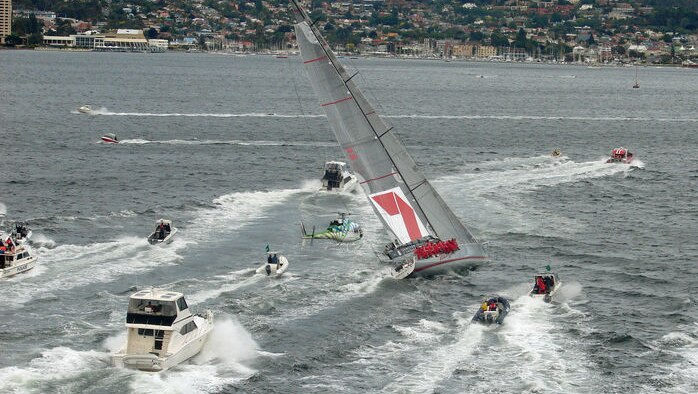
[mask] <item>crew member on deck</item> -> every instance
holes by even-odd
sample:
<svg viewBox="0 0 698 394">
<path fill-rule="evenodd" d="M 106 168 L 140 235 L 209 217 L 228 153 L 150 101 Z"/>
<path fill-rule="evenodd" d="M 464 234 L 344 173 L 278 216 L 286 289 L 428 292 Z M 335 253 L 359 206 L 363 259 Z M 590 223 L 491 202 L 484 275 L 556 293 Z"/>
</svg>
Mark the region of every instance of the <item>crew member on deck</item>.
<svg viewBox="0 0 698 394">
<path fill-rule="evenodd" d="M 539 275 L 536 279 L 536 283 L 538 290 L 538 294 L 542 294 L 546 293 L 547 287 L 542 277 L 540 276 Z"/>
</svg>

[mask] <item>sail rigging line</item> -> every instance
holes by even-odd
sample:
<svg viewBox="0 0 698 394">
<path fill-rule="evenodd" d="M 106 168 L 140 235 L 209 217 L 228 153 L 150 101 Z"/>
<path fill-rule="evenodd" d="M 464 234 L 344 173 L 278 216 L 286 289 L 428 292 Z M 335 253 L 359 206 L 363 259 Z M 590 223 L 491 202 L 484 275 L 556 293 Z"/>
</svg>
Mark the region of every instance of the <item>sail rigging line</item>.
<svg viewBox="0 0 698 394">
<path fill-rule="evenodd" d="M 407 189 L 411 196 L 413 202 L 422 213 L 422 215 L 426 220 L 428 225 L 435 234 L 435 228 L 430 221 L 424 210 L 400 171 L 394 160 L 385 146 L 382 139 L 378 138 L 378 133 L 369 119 L 367 114 L 358 101 L 354 100 L 357 106 L 380 145 L 384 151 L 398 174 L 407 187 Z M 313 25 L 309 25 L 310 30 L 318 42 L 320 47 L 330 62 L 331 65 L 348 91 L 352 98 L 354 94 L 352 90 L 344 80 L 342 74 L 333 60 L 329 46 L 322 35 L 317 31 L 317 27 Z M 308 25 L 309 17 L 305 11 L 296 0 L 291 0 L 298 13 L 300 14 L 306 24 Z M 340 101 L 345 101 L 345 98 Z"/>
<path fill-rule="evenodd" d="M 378 139 L 380 139 L 385 135 L 392 130 L 393 130 L 394 127 L 391 126 L 391 127 L 386 130 L 386 131 L 381 134 L 382 135 L 377 136 Z"/>
<path fill-rule="evenodd" d="M 397 174 L 399 175 L 400 174 L 396 171 L 385 175 L 378 177 L 362 181 L 360 184 L 363 184 L 378 180 L 391 176 Z"/>
<path fill-rule="evenodd" d="M 346 80 L 344 82 L 345 84 L 349 82 L 349 81 L 357 75 L 360 73 L 358 71 L 355 73 Z"/>
<path fill-rule="evenodd" d="M 308 60 L 303 62 L 305 64 L 306 64 L 322 60 L 328 57 L 326 56 L 320 56 L 320 57 L 313 59 Z"/>
<path fill-rule="evenodd" d="M 320 105 L 321 107 L 325 107 L 331 105 L 337 104 L 346 101 L 351 100 L 353 99 L 353 95 L 346 97 L 341 99 L 326 103 Z"/>
<path fill-rule="evenodd" d="M 305 124 L 306 130 L 310 130 L 310 126 L 309 123 L 308 118 L 305 113 L 300 95 L 298 91 L 298 87 L 296 82 L 297 82 L 295 77 L 294 77 L 290 79 L 292 79 L 294 90 L 301 115 L 303 119 L 303 123 Z M 287 67 L 287 70 L 291 68 L 290 63 L 291 62 L 285 62 L 285 66 Z"/>
</svg>

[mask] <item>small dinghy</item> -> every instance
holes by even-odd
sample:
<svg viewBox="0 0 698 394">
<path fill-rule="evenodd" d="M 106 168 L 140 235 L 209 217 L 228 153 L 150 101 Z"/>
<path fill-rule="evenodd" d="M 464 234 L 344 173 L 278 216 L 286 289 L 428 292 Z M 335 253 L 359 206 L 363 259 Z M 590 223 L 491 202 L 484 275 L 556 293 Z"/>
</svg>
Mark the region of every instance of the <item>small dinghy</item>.
<svg viewBox="0 0 698 394">
<path fill-rule="evenodd" d="M 206 311 L 204 315 L 195 315 L 191 313 L 182 293 L 160 289 L 148 289 L 136 293 L 130 296 L 126 317 L 127 337 L 124 347 L 111 357 L 116 366 L 156 372 L 163 371 L 189 359 L 200 352 L 213 327 L 213 315 L 211 311 Z"/>
<path fill-rule="evenodd" d="M 496 296 L 492 296 L 485 299 L 472 320 L 473 322 L 485 325 L 498 324 L 502 324 L 510 309 L 509 302 L 504 297 Z"/>
<path fill-rule="evenodd" d="M 270 251 L 268 253 L 267 262 L 256 270 L 256 274 L 264 274 L 267 276 L 273 276 L 278 277 L 282 275 L 287 269 L 289 264 L 287 258 L 278 252 Z"/>
<path fill-rule="evenodd" d="M 92 112 L 93 111 L 90 105 L 84 105 L 76 109 L 79 111 L 77 112 L 88 114 Z"/>
<path fill-rule="evenodd" d="M 102 141 L 108 143 L 119 143 L 118 139 L 115 134 L 111 133 L 110 133 L 103 135 L 101 138 Z"/>
<path fill-rule="evenodd" d="M 148 241 L 151 245 L 158 244 L 162 244 L 171 243 L 173 236 L 178 232 L 177 228 L 172 227 L 172 220 L 160 219 L 156 223 L 156 227 L 155 231 L 148 236 Z"/>
<path fill-rule="evenodd" d="M 547 272 L 549 273 L 543 273 L 537 274 L 534 278 L 534 285 L 529 295 L 534 298 L 542 298 L 546 302 L 551 302 L 554 296 L 558 291 L 562 284 L 559 279 L 556 273 Z"/>
</svg>

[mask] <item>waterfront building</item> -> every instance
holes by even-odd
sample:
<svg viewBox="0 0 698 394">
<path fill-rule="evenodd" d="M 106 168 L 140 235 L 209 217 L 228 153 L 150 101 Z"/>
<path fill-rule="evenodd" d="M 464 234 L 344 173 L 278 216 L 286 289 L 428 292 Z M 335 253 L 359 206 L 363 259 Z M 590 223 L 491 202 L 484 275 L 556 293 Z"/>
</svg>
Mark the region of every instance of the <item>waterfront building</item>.
<svg viewBox="0 0 698 394">
<path fill-rule="evenodd" d="M 11 34 L 12 10 L 12 0 L 0 0 L 0 44 L 5 44 L 6 35 L 7 36 Z"/>
</svg>

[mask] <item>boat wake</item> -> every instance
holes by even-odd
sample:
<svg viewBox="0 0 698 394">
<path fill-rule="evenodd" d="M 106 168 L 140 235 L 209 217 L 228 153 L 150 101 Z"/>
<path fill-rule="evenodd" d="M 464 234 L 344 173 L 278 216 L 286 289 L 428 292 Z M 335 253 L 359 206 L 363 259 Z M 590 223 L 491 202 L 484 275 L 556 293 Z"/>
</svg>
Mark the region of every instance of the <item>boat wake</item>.
<svg viewBox="0 0 698 394">
<path fill-rule="evenodd" d="M 189 304 L 194 305 L 201 303 L 210 299 L 214 299 L 225 293 L 231 292 L 244 287 L 256 284 L 261 280 L 266 278 L 254 274 L 256 267 L 254 268 L 247 268 L 229 273 L 224 275 L 217 275 L 211 280 L 206 282 L 206 289 L 192 294 L 187 297 Z M 220 284 L 218 287 L 212 288 L 216 284 Z"/>
<path fill-rule="evenodd" d="M 621 174 L 627 174 L 634 169 L 627 165 L 609 165 L 603 160 L 585 162 L 563 161 L 546 155 L 528 158 L 511 158 L 478 163 L 477 168 L 481 171 L 462 173 L 445 176 L 435 180 L 434 185 L 438 190 L 444 190 L 444 198 L 455 210 L 478 216 L 467 220 L 470 222 L 490 224 L 483 227 L 497 231 L 530 233 L 534 230 L 544 236 L 560 235 L 560 231 L 576 231 L 580 225 L 575 218 L 563 217 L 557 213 L 548 211 L 536 213 L 535 208 L 524 195 L 546 188 L 553 188 L 563 184 L 576 183 Z M 463 189 L 472 191 L 471 195 L 462 193 Z M 473 206 L 482 207 L 477 211 L 472 210 Z"/>
<path fill-rule="evenodd" d="M 250 146 L 301 146 L 324 147 L 335 147 L 337 143 L 310 141 L 279 141 L 257 140 L 248 141 L 242 140 L 183 140 L 179 139 L 156 141 L 157 140 L 135 139 L 126 139 L 120 141 L 120 144 L 133 144 L 137 145 L 150 144 L 177 145 L 227 145 Z"/>
<path fill-rule="evenodd" d="M 579 116 L 557 116 L 535 115 L 483 115 L 409 114 L 398 114 L 396 115 L 385 115 L 384 118 L 401 119 L 456 119 L 485 120 L 535 120 L 546 121 L 550 120 L 606 122 L 610 121 L 623 122 L 629 121 L 634 122 L 649 122 L 693 123 L 698 122 L 698 118 L 666 118 L 632 117 L 602 116 L 595 117 Z M 325 114 L 292 114 L 270 113 L 166 113 L 140 112 L 115 112 L 102 107 L 93 110 L 87 115 L 147 117 L 184 117 L 233 118 L 324 118 Z M 70 113 L 81 114 L 76 109 Z M 576 78 L 573 76 L 565 76 L 569 78 Z M 489 78 L 487 75 L 482 77 Z"/>
<path fill-rule="evenodd" d="M 246 364 L 262 355 L 257 344 L 246 329 L 230 316 L 225 316 L 216 320 L 212 331 L 201 352 L 191 360 L 161 374 L 134 372 L 130 387 L 133 392 L 140 392 L 157 394 L 182 392 L 182 388 L 186 388 L 185 392 L 200 393 L 220 392 L 228 386 L 251 378 L 257 372 Z"/>
<path fill-rule="evenodd" d="M 653 385 L 645 387 L 648 392 L 657 391 L 657 383 L 665 390 L 679 392 L 695 392 L 695 389 L 698 385 L 698 323 L 695 323 L 691 326 L 678 327 L 682 331 L 674 331 L 665 335 L 653 344 L 654 349 L 661 353 L 671 353 L 678 356 L 680 361 L 667 365 L 658 365 L 661 372 L 652 377 Z"/>
<path fill-rule="evenodd" d="M 309 118 L 324 117 L 324 115 L 318 114 L 288 114 L 266 113 L 163 113 L 141 112 L 117 112 L 111 111 L 103 107 L 92 110 L 88 115 L 117 116 L 150 117 L 201 117 L 224 118 Z M 81 113 L 76 110 L 70 112 L 78 114 Z"/>
<path fill-rule="evenodd" d="M 170 265 L 182 258 L 176 253 L 178 249 L 187 245 L 183 242 L 173 242 L 169 248 L 154 248 L 147 244 L 146 238 L 127 236 L 115 241 L 85 245 L 60 245 L 53 248 L 39 247 L 35 250 L 39 257 L 39 263 L 35 269 L 36 273 L 20 280 L 7 281 L 7 285 L 0 288 L 0 296 L 7 300 L 6 307 L 16 308 L 37 297 L 51 297 L 54 292 L 63 291 L 93 283 L 106 283 L 121 275 L 138 273 L 153 269 L 154 267 Z"/>
<path fill-rule="evenodd" d="M 464 312 L 455 313 L 456 327 L 449 328 L 440 323 L 422 320 L 414 327 L 394 327 L 404 339 L 396 343 L 392 341 L 378 348 L 364 348 L 356 354 L 361 358 L 358 362 L 364 364 L 380 359 L 384 366 L 386 358 L 396 359 L 395 365 L 405 359 L 416 358 L 417 363 L 407 370 L 396 369 L 390 376 L 395 376 L 392 382 L 383 388 L 383 392 L 440 392 L 443 384 L 453 388 L 453 380 L 461 380 L 463 387 L 468 387 L 468 392 L 490 392 L 494 386 L 500 392 L 571 392 L 583 382 L 583 387 L 593 387 L 595 376 L 592 363 L 587 358 L 584 352 L 557 322 L 557 312 L 554 306 L 522 295 L 512 303 L 512 310 L 502 326 L 486 327 L 470 323 L 471 314 Z M 507 366 L 502 366 L 502 359 L 510 361 Z M 478 309 L 476 305 L 471 307 L 470 311 Z"/>
<path fill-rule="evenodd" d="M 157 393 L 181 392 L 182 387 L 186 387 L 186 392 L 203 393 L 220 391 L 228 385 L 251 378 L 256 371 L 245 364 L 260 356 L 269 355 L 260 351 L 258 346 L 251 336 L 239 323 L 229 316 L 224 316 L 216 321 L 212 331 L 201 353 L 190 360 L 164 373 L 154 374 L 112 367 L 111 354 L 119 350 L 125 341 L 125 331 L 107 338 L 103 344 L 106 351 L 80 351 L 65 347 L 57 347 L 43 351 L 39 357 L 32 360 L 25 366 L 13 366 L 0 369 L 0 392 L 51 392 L 57 387 L 71 387 L 70 391 L 81 392 L 89 391 L 94 380 L 102 380 L 115 387 L 129 385 L 132 392 Z"/>
</svg>

